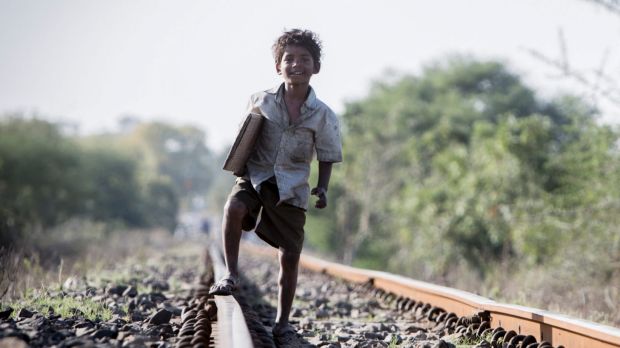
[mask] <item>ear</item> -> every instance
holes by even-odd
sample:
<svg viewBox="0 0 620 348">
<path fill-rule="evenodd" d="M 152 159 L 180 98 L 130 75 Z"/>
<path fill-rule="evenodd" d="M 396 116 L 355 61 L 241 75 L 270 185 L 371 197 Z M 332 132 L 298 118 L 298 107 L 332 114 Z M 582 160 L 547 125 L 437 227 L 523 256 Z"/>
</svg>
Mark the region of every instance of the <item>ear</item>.
<svg viewBox="0 0 620 348">
<path fill-rule="evenodd" d="M 321 64 L 319 63 L 315 63 L 314 66 L 314 72 L 312 73 L 317 74 L 318 74 L 320 70 L 321 66 Z"/>
<path fill-rule="evenodd" d="M 276 62 L 275 67 L 277 74 L 280 75 L 282 74 L 281 69 L 281 63 Z"/>
</svg>

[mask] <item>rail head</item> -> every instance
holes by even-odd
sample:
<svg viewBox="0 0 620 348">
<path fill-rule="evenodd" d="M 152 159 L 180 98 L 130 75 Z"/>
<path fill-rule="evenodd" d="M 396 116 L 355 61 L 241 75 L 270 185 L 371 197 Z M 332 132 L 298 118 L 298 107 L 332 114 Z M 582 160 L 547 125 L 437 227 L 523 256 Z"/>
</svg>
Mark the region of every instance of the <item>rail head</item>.
<svg viewBox="0 0 620 348">
<path fill-rule="evenodd" d="M 240 306 L 233 296 L 215 296 L 215 300 L 217 308 L 217 320 L 218 334 L 215 342 L 216 347 L 229 348 L 253 348 L 252 338 Z M 213 242 L 209 247 L 209 253 L 213 266 L 215 279 L 222 279 L 226 274 L 226 269 L 221 251 Z"/>
</svg>

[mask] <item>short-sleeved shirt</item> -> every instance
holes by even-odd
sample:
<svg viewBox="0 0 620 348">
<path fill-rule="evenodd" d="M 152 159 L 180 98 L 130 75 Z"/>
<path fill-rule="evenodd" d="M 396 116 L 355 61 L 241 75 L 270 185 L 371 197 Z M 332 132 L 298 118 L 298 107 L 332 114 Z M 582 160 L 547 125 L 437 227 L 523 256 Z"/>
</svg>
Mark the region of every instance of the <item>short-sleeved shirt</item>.
<svg viewBox="0 0 620 348">
<path fill-rule="evenodd" d="M 278 188 L 280 200 L 277 204 L 287 203 L 307 210 L 310 189 L 308 182 L 310 171 L 310 165 L 315 153 L 318 161 L 327 162 L 342 162 L 342 151 L 339 120 L 333 111 L 316 97 L 314 90 L 310 87 L 309 93 L 305 102 L 301 107 L 301 114 L 297 123 L 291 126 L 284 99 L 284 83 L 277 88 L 252 94 L 249 104 L 249 111 L 258 112 L 265 117 L 261 135 L 257 141 L 255 150 L 247 162 L 247 168 L 253 186 L 258 192 L 261 183 L 275 176 Z"/>
</svg>

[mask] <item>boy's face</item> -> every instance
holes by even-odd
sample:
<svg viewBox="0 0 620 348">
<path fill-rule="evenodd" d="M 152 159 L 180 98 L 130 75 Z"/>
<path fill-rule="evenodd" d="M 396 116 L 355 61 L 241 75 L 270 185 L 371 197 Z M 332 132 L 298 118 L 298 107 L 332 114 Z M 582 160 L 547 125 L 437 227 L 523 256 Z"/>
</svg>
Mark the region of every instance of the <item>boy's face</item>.
<svg viewBox="0 0 620 348">
<path fill-rule="evenodd" d="M 285 83 L 290 84 L 308 84 L 313 74 L 318 73 L 318 67 L 316 66 L 311 54 L 307 49 L 301 46 L 293 45 L 287 45 L 284 50 L 284 52 L 280 63 L 276 64 L 276 69 L 278 74 L 282 75 Z"/>
</svg>

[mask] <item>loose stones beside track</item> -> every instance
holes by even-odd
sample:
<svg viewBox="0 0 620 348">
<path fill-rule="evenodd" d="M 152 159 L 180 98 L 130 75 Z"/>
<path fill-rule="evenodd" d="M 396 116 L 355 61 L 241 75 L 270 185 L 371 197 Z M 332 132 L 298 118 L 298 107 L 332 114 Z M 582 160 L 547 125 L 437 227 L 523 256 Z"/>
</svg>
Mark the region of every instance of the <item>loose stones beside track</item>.
<svg viewBox="0 0 620 348">
<path fill-rule="evenodd" d="M 84 313 L 76 312 L 62 317 L 50 308 L 34 310 L 30 308 L 13 311 L 9 309 L 0 311 L 0 346 L 65 347 L 207 347 L 224 346 L 217 340 L 218 324 L 216 301 L 207 294 L 214 277 L 209 261 L 203 258 L 206 246 L 212 242 L 202 239 L 180 245 L 168 244 L 148 255 L 146 259 L 125 262 L 103 275 L 99 274 L 94 278 L 69 278 L 60 290 L 48 290 L 48 296 L 55 298 L 89 299 L 105 305 L 112 313 L 111 318 L 87 319 Z M 292 347 L 376 347 L 447 348 L 454 347 L 452 342 L 470 343 L 461 347 L 474 347 L 467 339 L 486 337 L 477 347 L 528 348 L 551 348 L 548 344 L 534 342 L 531 336 L 518 335 L 513 331 L 488 328 L 488 313 L 479 313 L 470 317 L 460 317 L 423 303 L 386 293 L 369 283 L 353 284 L 329 276 L 300 269 L 297 291 L 290 319 L 297 332 L 297 340 Z M 234 297 L 240 304 L 255 347 L 275 347 L 271 331 L 276 316 L 279 268 L 276 256 L 253 255 L 241 250 L 240 261 L 242 282 Z"/>
<path fill-rule="evenodd" d="M 85 299 L 100 304 L 111 312 L 111 318 L 91 318 L 77 309 L 68 315 L 60 315 L 51 307 L 37 310 L 30 305 L 18 310 L 10 308 L 0 313 L 0 347 L 172 347 L 185 341 L 183 320 L 190 308 L 204 308 L 203 318 L 214 319 L 214 308 L 208 300 L 200 302 L 209 282 L 209 273 L 204 273 L 202 254 L 206 243 L 202 239 L 194 243 L 177 244 L 172 240 L 157 248 L 149 250 L 148 255 L 139 255 L 118 263 L 111 268 L 81 277 L 68 277 L 60 290 L 55 286 L 41 291 L 41 296 L 45 296 L 55 303 L 70 301 L 78 303 Z M 188 343 L 208 346 L 210 342 L 206 327 L 202 325 L 193 331 Z"/>
<path fill-rule="evenodd" d="M 306 271 L 301 268 L 299 276 L 297 291 L 291 315 L 291 322 L 297 330 L 298 336 L 297 345 L 303 347 L 430 347 L 440 345 L 440 334 L 432 331 L 438 324 L 414 311 L 399 310 L 395 305 L 373 296 L 371 288 L 345 282 L 326 275 Z M 244 283 L 241 287 L 241 294 L 264 326 L 266 331 L 270 331 L 274 321 L 277 307 L 278 281 L 278 263 L 275 257 L 250 255 L 242 253 L 240 263 Z"/>
</svg>

